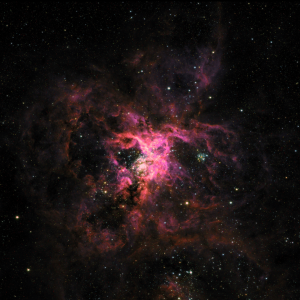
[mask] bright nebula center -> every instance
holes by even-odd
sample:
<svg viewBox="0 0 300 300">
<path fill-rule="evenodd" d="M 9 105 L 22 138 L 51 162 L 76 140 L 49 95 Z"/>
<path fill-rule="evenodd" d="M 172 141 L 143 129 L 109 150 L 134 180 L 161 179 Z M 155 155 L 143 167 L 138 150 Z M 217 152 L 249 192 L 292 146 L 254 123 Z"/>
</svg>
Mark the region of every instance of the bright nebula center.
<svg viewBox="0 0 300 300">
<path fill-rule="evenodd" d="M 150 168 L 150 167 L 153 163 L 153 160 L 152 160 L 145 158 L 141 157 L 134 163 L 133 168 L 133 169 L 136 173 L 136 175 L 142 177 L 149 176 L 149 174 L 153 179 L 154 174 L 153 170 L 150 175 Z"/>
<path fill-rule="evenodd" d="M 148 157 L 141 157 L 134 163 L 133 168 L 133 169 L 138 177 L 142 177 L 147 180 L 157 180 L 163 176 L 166 172 L 168 167 L 167 161 L 162 157 L 154 154 Z"/>
<path fill-rule="evenodd" d="M 166 145 L 166 141 L 162 138 L 159 138 L 149 143 L 149 146 L 144 142 L 140 145 L 142 149 L 143 154 L 135 161 L 132 167 L 133 171 L 134 171 L 136 176 L 141 177 L 146 181 L 153 180 L 157 181 L 162 180 L 165 176 L 168 170 L 168 164 L 169 149 Z"/>
</svg>

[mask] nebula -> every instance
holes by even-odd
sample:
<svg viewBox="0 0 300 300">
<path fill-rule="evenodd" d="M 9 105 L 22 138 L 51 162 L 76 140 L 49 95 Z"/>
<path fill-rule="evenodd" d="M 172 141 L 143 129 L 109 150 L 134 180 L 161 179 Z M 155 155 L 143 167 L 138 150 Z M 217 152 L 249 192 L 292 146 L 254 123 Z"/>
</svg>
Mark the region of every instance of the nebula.
<svg viewBox="0 0 300 300">
<path fill-rule="evenodd" d="M 91 64 L 84 66 L 84 70 L 70 75 L 49 76 L 46 83 L 34 92 L 35 102 L 22 120 L 22 148 L 19 153 L 24 167 L 21 180 L 27 188 L 26 193 L 36 205 L 36 211 L 44 223 L 36 255 L 48 263 L 35 274 L 44 278 L 49 289 L 49 299 L 224 299 L 223 295 L 232 293 L 233 299 L 246 297 L 249 290 L 262 291 L 270 269 L 262 245 L 249 243 L 241 217 L 257 199 L 267 183 L 269 172 L 267 159 L 259 150 L 251 152 L 243 141 L 241 131 L 233 123 L 220 121 L 211 123 L 202 119 L 203 112 L 215 102 L 216 91 L 225 75 L 222 68 L 222 46 L 206 46 L 193 51 L 173 49 L 168 50 L 148 48 L 132 53 L 120 61 L 125 77 L 117 76 L 106 66 Z M 254 284 L 248 280 L 249 273 L 257 279 Z"/>
</svg>

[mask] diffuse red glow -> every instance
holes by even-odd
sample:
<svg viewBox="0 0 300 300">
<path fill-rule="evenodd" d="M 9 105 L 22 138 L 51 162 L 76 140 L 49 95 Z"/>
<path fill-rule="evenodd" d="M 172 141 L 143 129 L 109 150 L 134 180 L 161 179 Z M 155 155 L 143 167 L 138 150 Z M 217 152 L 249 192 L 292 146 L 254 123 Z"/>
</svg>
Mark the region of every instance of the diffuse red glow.
<svg viewBox="0 0 300 300">
<path fill-rule="evenodd" d="M 238 147 L 238 135 L 227 126 L 204 124 L 199 116 L 202 110 L 211 100 L 204 95 L 220 68 L 220 56 L 217 52 L 214 57 L 207 50 L 201 52 L 194 60 L 182 57 L 180 62 L 165 55 L 156 60 L 144 54 L 138 54 L 134 59 L 126 61 L 136 83 L 134 96 L 123 95 L 107 75 L 95 80 L 88 80 L 84 83 L 55 83 L 49 93 L 55 96 L 49 101 L 39 102 L 28 114 L 23 136 L 36 162 L 32 169 L 45 181 L 38 186 L 50 186 L 50 188 L 39 188 L 33 193 L 56 212 L 52 217 L 59 225 L 65 213 L 68 231 L 79 238 L 77 246 L 82 257 L 100 256 L 103 262 L 109 261 L 118 253 L 124 253 L 124 264 L 141 260 L 145 256 L 153 258 L 160 254 L 169 255 L 176 249 L 191 249 L 199 254 L 206 249 L 227 245 L 239 251 L 247 251 L 247 247 L 237 232 L 233 232 L 226 219 L 230 210 L 244 202 L 242 198 L 230 205 L 232 194 L 244 171 L 241 160 L 242 154 Z M 190 292 L 176 284 L 173 275 L 168 284 L 161 285 L 162 294 L 183 299 Z M 175 85 L 174 73 L 181 76 Z M 158 72 L 158 64 L 163 65 Z M 162 75 L 167 79 L 161 80 Z"/>
<path fill-rule="evenodd" d="M 118 104 L 119 114 L 115 113 L 114 117 L 122 119 L 121 127 L 123 132 L 109 128 L 104 116 L 94 116 L 96 124 L 102 122 L 104 127 L 110 130 L 110 135 L 103 140 L 103 147 L 106 151 L 110 168 L 103 171 L 102 176 L 95 182 L 91 180 L 85 182 L 90 189 L 89 197 L 81 200 L 84 204 L 79 211 L 78 220 L 78 226 L 86 228 L 89 241 L 96 244 L 99 251 L 114 251 L 125 246 L 133 235 L 143 235 L 147 240 L 147 222 L 149 218 L 155 223 L 155 227 L 160 236 L 169 235 L 177 236 L 177 244 L 185 244 L 186 238 L 180 239 L 186 229 L 201 225 L 196 220 L 202 212 L 214 209 L 219 205 L 212 196 L 204 205 L 202 199 L 203 193 L 199 188 L 199 183 L 186 164 L 181 163 L 177 153 L 181 151 L 179 143 L 184 143 L 186 147 L 195 148 L 202 144 L 203 150 L 208 151 L 215 159 L 222 160 L 223 158 L 232 160 L 235 156 L 227 158 L 227 154 L 216 149 L 210 132 L 218 131 L 227 136 L 234 137 L 233 133 L 218 125 L 202 124 L 198 121 L 192 120 L 188 129 L 176 124 L 162 124 L 155 130 L 148 125 L 144 117 L 133 111 L 127 112 L 122 106 Z M 91 215 L 100 208 L 105 200 L 95 201 L 95 194 L 100 194 L 103 199 L 108 198 L 114 213 L 118 212 L 126 216 L 116 235 L 116 229 L 101 229 L 101 219 L 96 226 L 90 226 L 89 222 L 85 216 Z M 127 157 L 131 162 L 130 166 L 126 167 L 124 162 L 120 162 L 119 154 L 128 149 L 133 151 L 131 155 L 135 155 L 134 159 Z M 218 185 L 214 181 L 214 162 L 207 166 L 207 180 L 212 185 Z M 193 163 L 199 164 L 194 151 Z M 178 216 L 178 210 L 184 211 L 184 216 Z M 127 206 L 130 201 L 134 202 L 134 206 Z M 113 174 L 114 182 L 109 179 Z M 87 109 L 86 101 L 84 108 Z M 198 169 L 196 165 L 193 168 Z"/>
</svg>

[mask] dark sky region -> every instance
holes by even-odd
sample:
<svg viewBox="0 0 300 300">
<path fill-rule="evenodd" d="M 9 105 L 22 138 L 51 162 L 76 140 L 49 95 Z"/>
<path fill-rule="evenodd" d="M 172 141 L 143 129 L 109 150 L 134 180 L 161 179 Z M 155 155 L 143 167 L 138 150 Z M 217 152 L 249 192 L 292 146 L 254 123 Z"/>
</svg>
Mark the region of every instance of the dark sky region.
<svg viewBox="0 0 300 300">
<path fill-rule="evenodd" d="M 285 300 L 300 299 L 299 262 L 300 227 L 299 222 L 299 50 L 299 4 L 295 2 L 106 2 L 30 3 L 12 2 L 0 4 L 1 51 L 0 94 L 0 188 L 1 232 L 0 299 L 87 300 L 164 300 L 252 300 L 256 299 Z"/>
</svg>

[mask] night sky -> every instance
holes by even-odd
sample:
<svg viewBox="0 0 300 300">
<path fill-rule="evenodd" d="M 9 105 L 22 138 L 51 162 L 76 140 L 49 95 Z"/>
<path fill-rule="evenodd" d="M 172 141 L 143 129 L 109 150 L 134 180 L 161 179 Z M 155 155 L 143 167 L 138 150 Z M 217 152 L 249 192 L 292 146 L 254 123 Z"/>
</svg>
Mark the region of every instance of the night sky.
<svg viewBox="0 0 300 300">
<path fill-rule="evenodd" d="M 299 130 L 299 65 L 300 57 L 299 4 L 292 3 L 176 2 L 139 2 L 31 4 L 9 3 L 0 5 L 1 50 L 0 97 L 0 188 L 1 232 L 0 299 L 89 300 L 171 300 L 300 299 L 300 284 L 299 155 L 300 151 Z"/>
</svg>

